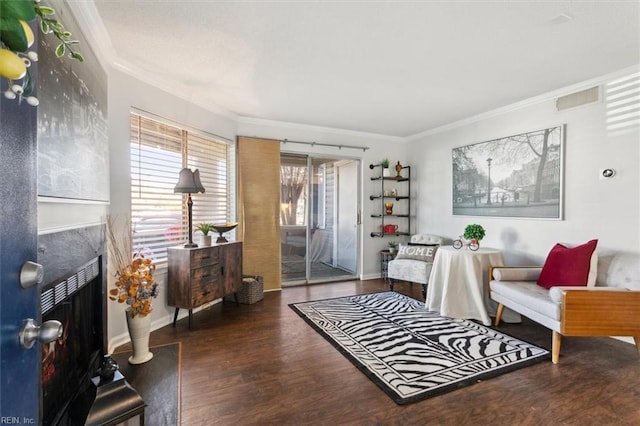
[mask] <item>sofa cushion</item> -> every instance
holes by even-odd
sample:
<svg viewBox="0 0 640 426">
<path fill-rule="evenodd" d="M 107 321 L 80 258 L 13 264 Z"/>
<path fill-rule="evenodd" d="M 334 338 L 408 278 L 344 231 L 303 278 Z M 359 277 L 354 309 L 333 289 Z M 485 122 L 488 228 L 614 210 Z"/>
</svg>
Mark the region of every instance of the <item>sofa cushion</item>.
<svg viewBox="0 0 640 426">
<path fill-rule="evenodd" d="M 410 246 L 402 244 L 400 244 L 395 259 L 400 260 L 404 259 L 415 260 L 432 263 L 433 262 L 438 246 L 420 246 L 414 245 Z"/>
<path fill-rule="evenodd" d="M 495 281 L 490 281 L 491 295 L 498 294 L 509 300 L 514 302 L 519 305 L 530 307 L 540 314 L 558 321 L 560 320 L 560 305 L 552 300 L 549 296 L 549 290 L 538 285 L 533 281 Z"/>
<path fill-rule="evenodd" d="M 562 244 L 556 244 L 548 254 L 537 282 L 541 286 L 548 289 L 554 286 L 586 286 L 588 282 L 592 256 L 597 244 L 598 240 L 594 239 L 584 244 L 573 247 L 568 247 Z"/>
</svg>

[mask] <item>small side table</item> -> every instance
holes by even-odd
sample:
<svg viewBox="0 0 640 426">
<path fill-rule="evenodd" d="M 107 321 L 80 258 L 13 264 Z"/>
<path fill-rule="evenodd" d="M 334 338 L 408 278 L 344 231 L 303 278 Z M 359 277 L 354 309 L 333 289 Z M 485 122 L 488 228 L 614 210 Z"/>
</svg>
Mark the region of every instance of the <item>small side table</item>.
<svg viewBox="0 0 640 426">
<path fill-rule="evenodd" d="M 381 260 L 381 265 L 380 263 L 381 271 L 381 278 L 385 280 L 385 281 L 388 280 L 388 262 L 394 259 L 395 257 L 395 253 L 388 252 L 390 251 L 388 250 L 382 250 L 381 252 L 380 250 Z"/>
<path fill-rule="evenodd" d="M 426 305 L 428 310 L 438 312 L 443 316 L 456 318 L 481 320 L 484 325 L 491 325 L 490 313 L 488 308 L 491 308 L 488 292 L 488 270 L 490 266 L 504 266 L 503 256 L 500 250 L 482 247 L 477 251 L 473 251 L 463 248 L 458 250 L 450 246 L 443 246 L 438 249 L 430 275 Z"/>
</svg>

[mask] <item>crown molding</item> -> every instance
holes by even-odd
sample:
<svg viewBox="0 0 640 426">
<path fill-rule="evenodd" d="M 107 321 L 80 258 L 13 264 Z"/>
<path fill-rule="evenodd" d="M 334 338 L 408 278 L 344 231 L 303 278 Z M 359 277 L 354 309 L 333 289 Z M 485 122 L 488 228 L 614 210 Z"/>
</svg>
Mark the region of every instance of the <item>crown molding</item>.
<svg viewBox="0 0 640 426">
<path fill-rule="evenodd" d="M 238 118 L 237 114 L 217 105 L 213 101 L 209 101 L 205 98 L 194 93 L 193 90 L 181 84 L 171 80 L 154 77 L 142 69 L 128 62 L 118 59 L 111 63 L 111 67 L 142 82 L 154 87 L 185 101 L 224 118 L 230 119 L 237 122 Z"/>
<path fill-rule="evenodd" d="M 112 68 L 120 71 L 134 78 L 213 113 L 236 121 L 238 115 L 202 97 L 194 95 L 190 89 L 179 83 L 165 79 L 153 77 L 147 72 L 132 64 L 119 58 L 111 42 L 110 38 L 93 0 L 85 1 L 68 1 L 69 6 L 80 28 L 104 69 Z"/>
<path fill-rule="evenodd" d="M 640 70 L 640 63 L 609 74 L 588 80 L 545 93 L 525 100 L 492 110 L 467 118 L 434 128 L 406 137 L 404 141 L 411 142 L 416 141 L 428 136 L 441 133 L 512 112 L 528 107 L 553 100 L 561 96 L 587 89 L 596 85 L 600 85 L 608 82 L 611 80 L 623 77 L 629 74 L 638 73 Z"/>
<path fill-rule="evenodd" d="M 170 94 L 211 112 L 235 121 L 239 124 L 256 125 L 281 129 L 313 131 L 344 136 L 359 137 L 397 143 L 418 141 L 428 136 L 441 133 L 552 100 L 558 97 L 608 82 L 640 71 L 640 63 L 612 73 L 558 89 L 502 107 L 488 111 L 460 120 L 404 137 L 319 126 L 242 116 L 228 110 L 203 97 L 193 93 L 192 90 L 176 82 L 153 77 L 143 70 L 119 58 L 113 46 L 93 0 L 68 0 L 67 3 L 85 37 L 87 38 L 96 56 L 104 69 L 111 67 Z"/>
<path fill-rule="evenodd" d="M 333 134 L 342 136 L 346 136 L 366 138 L 372 140 L 377 140 L 389 142 L 405 142 L 406 138 L 402 137 L 373 133 L 328 127 L 272 120 L 243 116 L 238 116 L 238 124 L 255 125 L 287 130 L 302 130 L 319 132 L 327 134 Z"/>
<path fill-rule="evenodd" d="M 110 64 L 116 59 L 117 55 L 103 22 L 99 15 L 93 0 L 87 1 L 68 1 L 67 3 L 80 29 L 87 40 L 96 57 L 104 69 L 107 69 Z"/>
</svg>

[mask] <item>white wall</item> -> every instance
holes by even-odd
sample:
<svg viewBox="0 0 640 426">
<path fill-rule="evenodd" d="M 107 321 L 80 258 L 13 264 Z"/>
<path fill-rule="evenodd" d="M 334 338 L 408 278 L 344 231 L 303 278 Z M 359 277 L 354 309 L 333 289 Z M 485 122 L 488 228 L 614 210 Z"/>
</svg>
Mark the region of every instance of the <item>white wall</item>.
<svg viewBox="0 0 640 426">
<path fill-rule="evenodd" d="M 605 103 L 599 102 L 560 112 L 556 111 L 554 97 L 527 104 L 523 104 L 473 120 L 413 139 L 409 144 L 409 151 L 423 172 L 418 183 L 418 228 L 420 232 L 429 232 L 453 239 L 462 233 L 468 223 L 480 223 L 488 233 L 480 245 L 504 249 L 506 264 L 541 264 L 555 242 L 581 243 L 594 238 L 599 239 L 598 250 L 612 250 L 640 252 L 640 135 L 637 128 L 631 132 L 617 136 L 607 134 L 605 126 Z M 452 148 L 553 126 L 566 123 L 564 181 L 564 220 L 511 219 L 452 215 Z M 612 179 L 600 179 L 599 169 L 612 168 L 618 172 Z M 611 75 L 598 82 L 603 83 L 617 76 Z M 576 88 L 568 88 L 564 94 L 573 93 Z"/>
</svg>

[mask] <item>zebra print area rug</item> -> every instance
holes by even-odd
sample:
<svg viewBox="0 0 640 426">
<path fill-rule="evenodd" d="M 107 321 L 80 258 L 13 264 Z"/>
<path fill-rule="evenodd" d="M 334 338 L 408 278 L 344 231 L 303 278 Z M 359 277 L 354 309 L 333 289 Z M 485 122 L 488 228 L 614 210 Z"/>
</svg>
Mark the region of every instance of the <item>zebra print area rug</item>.
<svg viewBox="0 0 640 426">
<path fill-rule="evenodd" d="M 415 402 L 529 365 L 549 358 L 549 352 L 538 347 L 470 321 L 446 318 L 426 310 L 424 303 L 396 292 L 382 292 L 315 301 L 296 303 L 289 305 L 310 325 L 330 342 L 398 404 Z"/>
</svg>

